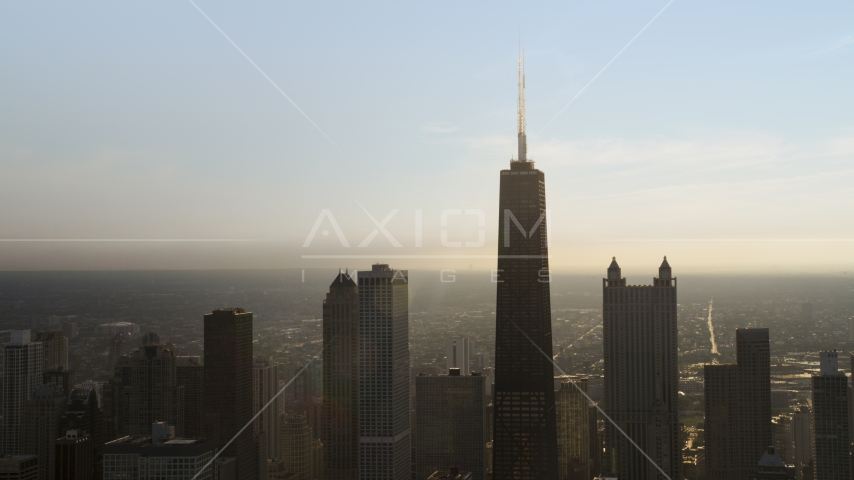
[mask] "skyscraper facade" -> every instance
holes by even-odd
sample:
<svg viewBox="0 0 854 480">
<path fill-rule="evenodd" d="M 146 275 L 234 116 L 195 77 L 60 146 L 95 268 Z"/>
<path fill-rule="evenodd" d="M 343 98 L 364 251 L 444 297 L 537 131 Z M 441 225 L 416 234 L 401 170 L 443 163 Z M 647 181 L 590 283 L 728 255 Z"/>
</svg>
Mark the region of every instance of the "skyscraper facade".
<svg viewBox="0 0 854 480">
<path fill-rule="evenodd" d="M 151 431 L 151 424 L 162 421 L 174 425 L 178 422 L 175 359 L 171 350 L 161 345 L 149 345 L 141 347 L 128 356 L 130 364 L 130 383 L 127 387 L 126 394 L 127 403 L 122 407 L 127 409 L 127 422 L 126 426 L 128 434 L 137 436 L 146 434 Z"/>
<path fill-rule="evenodd" d="M 56 441 L 60 434 L 60 420 L 66 404 L 65 398 L 61 389 L 48 385 L 40 385 L 35 391 L 25 410 L 22 446 L 23 452 L 39 456 L 38 479 L 43 480 L 53 480 L 56 474 L 55 447 Z"/>
<path fill-rule="evenodd" d="M 438 470 L 446 470 L 454 466 L 472 473 L 472 480 L 486 480 L 486 459 L 485 392 L 485 377 L 480 374 L 462 375 L 459 369 L 449 369 L 449 374 L 433 376 L 421 375 L 416 378 L 416 478 L 426 478 Z"/>
<path fill-rule="evenodd" d="M 278 366 L 272 359 L 262 356 L 255 356 L 253 366 L 253 415 L 260 413 L 253 423 L 254 434 L 264 433 L 268 458 L 276 458 L 279 450 L 279 414 L 278 403 L 274 401 L 268 406 L 264 408 L 278 392 Z"/>
<path fill-rule="evenodd" d="M 102 472 L 101 460 L 105 441 L 105 434 L 102 409 L 98 406 L 98 399 L 95 389 L 73 389 L 67 397 L 67 403 L 60 424 L 60 435 L 71 430 L 84 430 L 91 441 L 91 463 L 95 477 L 99 479 Z"/>
<path fill-rule="evenodd" d="M 359 347 L 358 324 L 359 319 L 358 302 L 358 287 L 348 274 L 339 272 L 329 289 L 323 304 L 323 338 L 324 346 L 322 367 L 324 393 L 321 420 L 321 438 L 323 445 L 323 455 L 324 475 L 326 480 L 356 480 L 358 476 L 359 433 L 358 428 L 358 357 Z"/>
<path fill-rule="evenodd" d="M 559 480 L 584 480 L 592 478 L 597 472 L 592 472 L 591 465 L 591 431 L 589 402 L 581 392 L 587 392 L 587 378 L 572 378 L 567 381 L 562 382 L 556 393 L 556 406 L 557 440 L 559 470 L 558 475 Z"/>
<path fill-rule="evenodd" d="M 499 201 L 498 265 L 492 279 L 497 283 L 493 439 L 493 476 L 495 480 L 555 479 L 557 472 L 557 455 L 554 401 L 550 297 L 544 173 L 534 167 L 534 162 L 527 158 L 523 64 L 519 58 L 518 160 L 511 160 L 509 169 L 501 171 Z"/>
<path fill-rule="evenodd" d="M 216 309 L 204 317 L 204 398 L 205 438 L 216 441 L 219 446 L 224 446 L 252 419 L 252 371 L 253 367 L 252 324 L 252 313 L 240 308 Z M 252 428 L 246 428 L 221 454 L 226 457 L 237 457 L 237 478 L 256 478 L 256 459 Z"/>
<path fill-rule="evenodd" d="M 183 414 L 179 416 L 180 420 L 175 427 L 179 436 L 190 438 L 204 438 L 204 412 L 202 407 L 204 395 L 204 366 L 199 356 L 176 356 L 175 360 L 176 368 L 176 385 L 181 388 Z"/>
<path fill-rule="evenodd" d="M 35 341 L 43 343 L 44 359 L 44 366 L 45 370 L 52 368 L 61 367 L 68 370 L 68 340 L 62 331 L 43 331 L 36 334 Z"/>
<path fill-rule="evenodd" d="M 604 410 L 637 445 L 671 478 L 681 478 L 682 461 L 678 417 L 677 285 L 666 256 L 659 269 L 659 276 L 653 279 L 653 285 L 633 286 L 627 284 L 615 259 L 611 263 L 603 283 L 603 336 L 605 389 L 603 403 Z M 607 469 L 619 478 L 646 479 L 660 479 L 665 478 L 655 466 L 610 423 L 606 423 L 606 459 L 609 463 Z"/>
<path fill-rule="evenodd" d="M 770 351 L 769 332 L 767 328 L 749 328 L 736 330 L 736 347 L 737 363 L 726 365 L 706 365 L 704 370 L 705 376 L 705 396 L 706 474 L 708 480 L 747 480 L 759 461 L 774 441 L 771 425 L 770 388 Z"/>
<path fill-rule="evenodd" d="M 312 441 L 310 428 L 304 415 L 292 414 L 281 416 L 281 439 L 279 456 L 283 462 L 287 471 L 295 475 L 297 480 L 310 480 L 312 467 L 311 456 L 311 447 Z"/>
<path fill-rule="evenodd" d="M 471 372 L 471 364 L 470 341 L 466 336 L 461 338 L 451 338 L 446 341 L 445 355 L 446 365 L 446 369 L 456 368 L 460 369 L 460 374 L 467 377 Z"/>
<path fill-rule="evenodd" d="M 811 376 L 813 405 L 812 420 L 814 435 L 812 445 L 815 470 L 814 475 L 816 480 L 847 479 L 851 478 L 851 466 L 849 432 L 848 387 L 848 377 L 838 369 L 838 352 L 820 352 L 820 372 Z"/>
<path fill-rule="evenodd" d="M 812 459 L 812 422 L 810 409 L 806 407 L 800 407 L 792 416 L 793 458 L 793 462 L 796 468 L 796 478 L 799 480 L 804 480 L 803 473 L 804 467 L 808 465 Z"/>
<path fill-rule="evenodd" d="M 27 404 L 36 389 L 41 383 L 43 371 L 43 350 L 42 343 L 30 341 L 30 330 L 10 331 L 10 342 L 3 347 L 4 363 L 3 389 L 2 402 L 2 429 L 0 429 L 0 452 L 4 455 L 16 455 L 23 454 L 22 448 L 23 432 L 22 428 Z"/>
<path fill-rule="evenodd" d="M 370 271 L 358 271 L 358 308 L 359 312 L 358 331 L 359 338 L 358 379 L 359 478 L 365 480 L 406 480 L 410 478 L 411 455 L 409 385 L 408 302 L 408 272 L 404 270 L 395 270 L 384 264 L 375 264 Z"/>
<path fill-rule="evenodd" d="M 93 442 L 91 436 L 87 434 L 85 430 L 67 430 L 64 435 L 56 440 L 55 451 L 56 464 L 55 469 L 56 473 L 55 480 L 93 480 L 94 476 L 93 459 Z"/>
</svg>

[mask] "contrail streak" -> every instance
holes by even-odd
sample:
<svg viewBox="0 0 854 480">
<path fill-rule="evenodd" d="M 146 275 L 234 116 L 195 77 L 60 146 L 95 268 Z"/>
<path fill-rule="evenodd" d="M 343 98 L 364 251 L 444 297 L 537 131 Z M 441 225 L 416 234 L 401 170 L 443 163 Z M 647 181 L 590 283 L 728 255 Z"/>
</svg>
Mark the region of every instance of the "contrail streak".
<svg viewBox="0 0 854 480">
<path fill-rule="evenodd" d="M 200 7 L 192 0 L 188 0 L 209 22 L 220 34 L 232 44 L 235 48 L 272 86 L 306 118 L 333 146 L 346 156 L 346 154 L 310 117 L 282 90 L 255 62 L 227 35 Z"/>
<path fill-rule="evenodd" d="M 718 346 L 717 348 L 716 340 L 713 323 L 713 316 L 712 318 L 713 310 L 713 299 L 711 299 L 709 304 L 708 311 L 708 325 L 710 336 L 711 347 L 711 351 L 712 355 L 719 355 Z M 713 357 L 713 363 L 717 364 L 717 357 Z"/>
<path fill-rule="evenodd" d="M 619 426 L 616 422 L 612 420 L 598 404 L 571 379 L 570 383 L 586 398 L 588 402 L 596 408 L 603 416 L 607 420 L 660 472 L 667 480 L 672 480 L 670 476 Z M 509 317 L 505 317 L 536 349 L 552 363 L 554 367 L 558 369 L 563 375 L 567 375 L 565 371 L 547 354 L 514 322 Z"/>
<path fill-rule="evenodd" d="M 595 81 L 620 55 L 646 30 L 673 2 L 675 0 L 671 0 L 632 38 L 590 81 L 589 81 L 537 134 L 537 136 L 541 135 L 555 119 L 559 116 Z"/>
</svg>

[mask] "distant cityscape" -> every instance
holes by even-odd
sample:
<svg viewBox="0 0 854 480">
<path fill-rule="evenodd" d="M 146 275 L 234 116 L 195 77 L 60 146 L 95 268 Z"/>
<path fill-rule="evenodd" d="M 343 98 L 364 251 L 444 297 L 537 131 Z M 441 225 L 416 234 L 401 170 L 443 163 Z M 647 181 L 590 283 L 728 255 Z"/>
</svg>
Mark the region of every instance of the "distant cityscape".
<svg viewBox="0 0 854 480">
<path fill-rule="evenodd" d="M 640 285 L 629 282 L 616 256 L 602 259 L 602 277 L 563 276 L 549 270 L 545 175 L 527 155 L 524 69 L 519 59 L 518 153 L 500 173 L 498 248 L 496 270 L 455 272 L 454 282 L 440 281 L 440 272 L 409 272 L 404 264 L 366 263 L 360 271 L 317 269 L 217 272 L 0 272 L 0 342 L 3 348 L 0 448 L 0 479 L 139 479 L 380 480 L 777 479 L 818 480 L 851 478 L 854 393 L 849 385 L 854 343 L 854 278 L 839 276 L 678 276 L 679 264 L 663 255 L 651 260 Z"/>
</svg>

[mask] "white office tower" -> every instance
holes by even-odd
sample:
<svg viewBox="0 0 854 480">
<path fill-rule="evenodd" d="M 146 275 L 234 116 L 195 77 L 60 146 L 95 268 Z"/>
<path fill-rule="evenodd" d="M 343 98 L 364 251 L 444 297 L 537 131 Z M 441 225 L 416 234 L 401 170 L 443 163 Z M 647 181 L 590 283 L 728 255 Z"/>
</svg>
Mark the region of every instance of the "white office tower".
<svg viewBox="0 0 854 480">
<path fill-rule="evenodd" d="M 793 460 L 796 468 L 796 478 L 799 480 L 804 480 L 803 469 L 812 459 L 812 432 L 811 413 L 808 407 L 800 407 L 799 410 L 792 415 Z"/>
<path fill-rule="evenodd" d="M 408 272 L 404 270 L 395 270 L 384 264 L 372 265 L 372 271 L 358 271 L 359 347 L 358 383 L 359 478 L 363 480 L 409 480 L 411 459 L 410 444 L 409 348 L 408 343 Z"/>
<path fill-rule="evenodd" d="M 814 480 L 846 479 L 851 478 L 848 399 L 848 377 L 838 369 L 838 351 L 820 352 L 820 373 L 811 377 L 813 399 L 812 418 L 814 436 L 812 444 L 815 470 L 814 471 Z"/>
<path fill-rule="evenodd" d="M 470 342 L 466 336 L 462 338 L 457 338 L 449 339 L 446 344 L 446 369 L 459 368 L 461 376 L 467 376 L 471 374 Z"/>
<path fill-rule="evenodd" d="M 43 351 L 41 342 L 31 342 L 29 330 L 10 331 L 10 341 L 3 350 L 4 358 L 4 370 L 2 403 L 3 409 L 2 426 L 0 438 L 0 455 L 22 455 L 22 431 L 24 415 L 26 406 L 36 388 L 42 384 L 43 364 Z"/>
</svg>

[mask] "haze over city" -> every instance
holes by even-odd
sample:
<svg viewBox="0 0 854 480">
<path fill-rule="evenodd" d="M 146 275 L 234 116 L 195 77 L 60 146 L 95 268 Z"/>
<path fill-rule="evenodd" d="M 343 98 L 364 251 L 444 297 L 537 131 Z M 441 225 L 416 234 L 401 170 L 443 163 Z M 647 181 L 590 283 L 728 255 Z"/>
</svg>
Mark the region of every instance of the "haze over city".
<svg viewBox="0 0 854 480">
<path fill-rule="evenodd" d="M 259 4 L 248 7 L 218 2 L 145 4 L 74 3 L 3 4 L 0 59 L 12 75 L 4 75 L 0 136 L 0 268 L 15 270 L 302 268 L 339 266 L 302 258 L 304 254 L 494 255 L 496 242 L 497 172 L 514 151 L 515 63 L 521 37 L 526 57 L 530 156 L 548 171 L 551 260 L 556 270 L 592 273 L 617 254 L 629 268 L 669 254 L 687 271 L 741 273 L 839 273 L 852 268 L 850 207 L 854 145 L 850 88 L 854 50 L 847 3 L 808 5 L 797 2 L 767 2 L 699 4 L 678 1 L 627 5 L 586 3 L 425 5 Z M 440 242 L 442 210 L 477 209 L 486 212 L 484 247 L 443 247 Z M 322 210 L 331 210 L 352 246 L 343 252 L 334 234 L 301 248 Z M 239 242 L 83 243 L 8 242 L 23 239 L 69 239 L 252 240 Z M 450 240 L 478 242 L 477 216 L 450 217 Z M 381 235 L 365 247 L 357 247 L 375 227 L 365 210 L 379 222 L 395 209 L 400 210 L 385 226 L 403 246 L 398 248 Z M 490 267 L 492 261 L 412 260 L 412 268 Z M 423 243 L 415 249 L 415 210 L 423 210 Z"/>
</svg>

